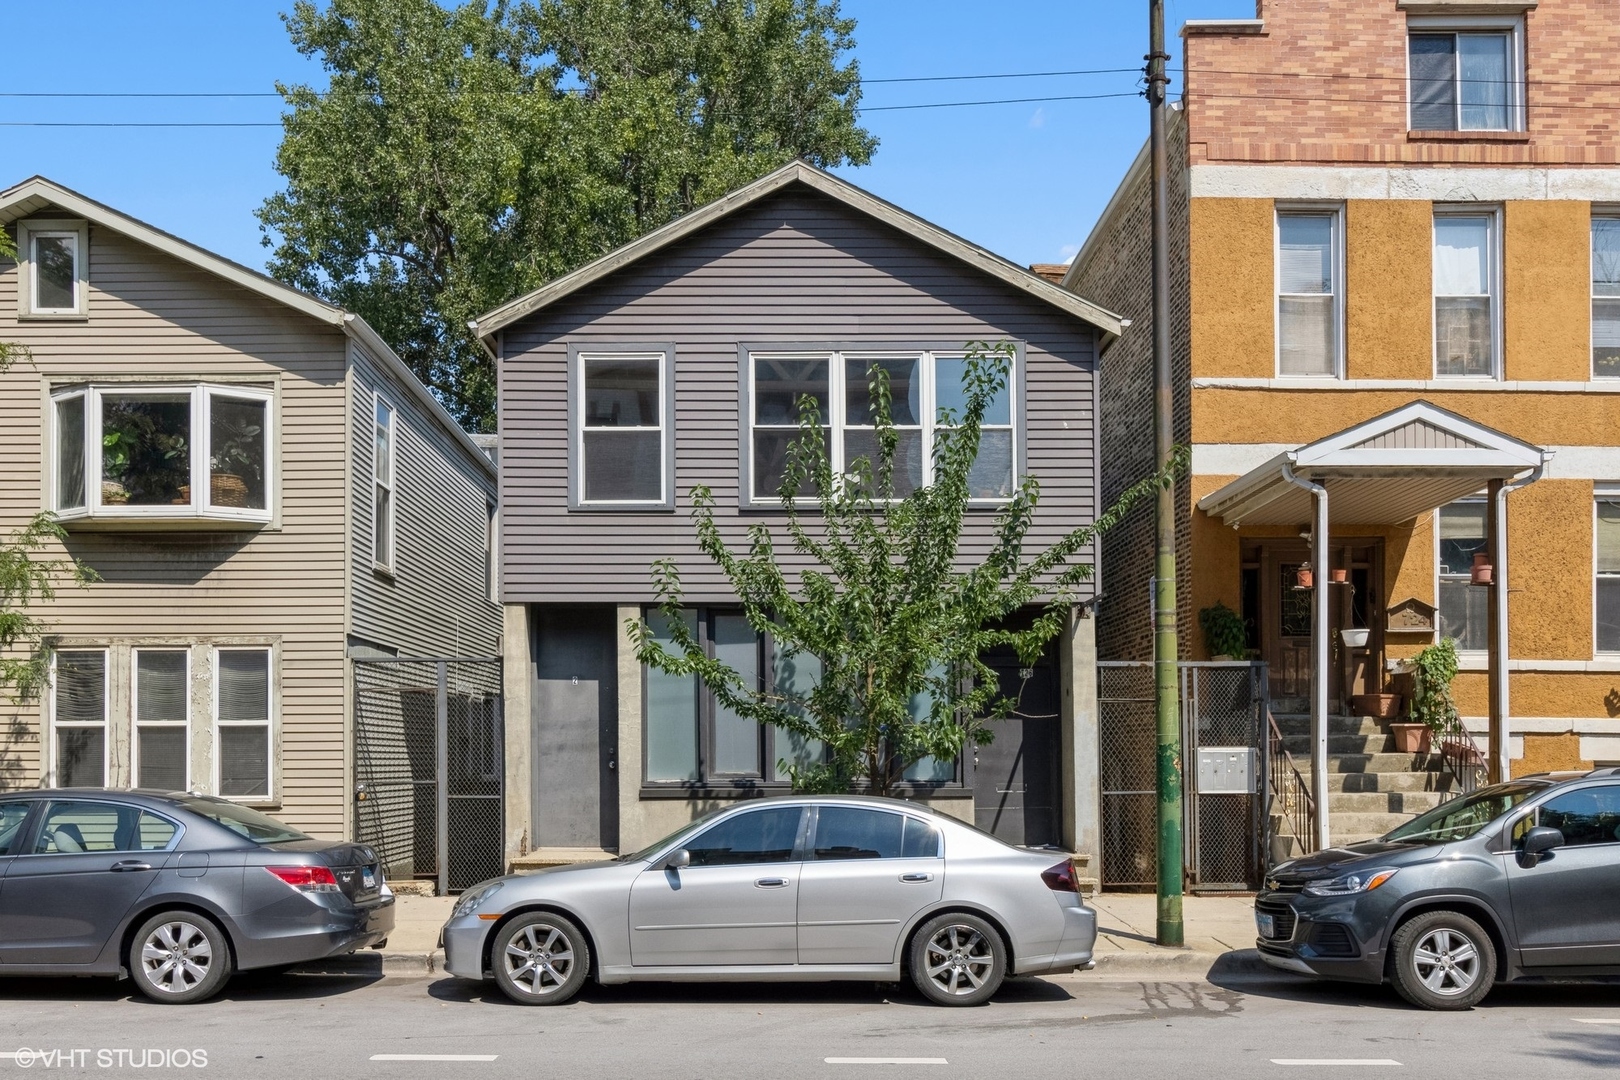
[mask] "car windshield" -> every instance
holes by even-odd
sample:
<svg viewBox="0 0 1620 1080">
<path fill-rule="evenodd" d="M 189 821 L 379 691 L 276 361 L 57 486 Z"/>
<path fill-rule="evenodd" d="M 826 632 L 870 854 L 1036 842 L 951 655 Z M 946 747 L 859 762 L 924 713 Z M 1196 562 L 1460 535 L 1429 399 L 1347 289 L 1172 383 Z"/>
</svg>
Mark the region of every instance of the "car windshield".
<svg viewBox="0 0 1620 1080">
<path fill-rule="evenodd" d="M 256 843 L 273 843 L 306 840 L 307 836 L 266 815 L 234 803 L 209 797 L 192 797 L 178 801 L 183 808 L 208 819 Z"/>
<path fill-rule="evenodd" d="M 690 837 L 706 826 L 715 818 L 730 807 L 723 807 L 701 816 L 690 823 L 650 845 L 636 852 L 620 855 L 616 861 L 625 862 L 641 861 L 650 858 L 653 854 L 678 840 Z"/>
<path fill-rule="evenodd" d="M 1529 798 L 1545 789 L 1545 784 L 1520 782 L 1494 785 L 1442 804 L 1391 831 L 1381 838 L 1386 841 L 1422 844 L 1441 844 L 1471 837 L 1493 821 Z"/>
</svg>

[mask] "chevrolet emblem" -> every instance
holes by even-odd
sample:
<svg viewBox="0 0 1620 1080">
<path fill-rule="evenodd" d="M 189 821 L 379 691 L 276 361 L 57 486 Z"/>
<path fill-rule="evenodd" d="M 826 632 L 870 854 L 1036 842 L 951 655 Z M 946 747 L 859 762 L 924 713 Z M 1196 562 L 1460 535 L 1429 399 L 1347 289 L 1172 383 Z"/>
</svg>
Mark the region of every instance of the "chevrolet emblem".
<svg viewBox="0 0 1620 1080">
<path fill-rule="evenodd" d="M 1279 879 L 1271 878 L 1265 881 L 1265 885 L 1268 890 L 1275 891 L 1280 887 Z"/>
</svg>

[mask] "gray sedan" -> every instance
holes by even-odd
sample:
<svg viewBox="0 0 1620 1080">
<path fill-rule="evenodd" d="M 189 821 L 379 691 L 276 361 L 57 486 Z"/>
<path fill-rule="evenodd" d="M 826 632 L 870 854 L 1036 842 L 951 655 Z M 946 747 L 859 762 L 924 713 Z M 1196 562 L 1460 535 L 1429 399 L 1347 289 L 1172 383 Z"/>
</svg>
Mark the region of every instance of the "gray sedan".
<svg viewBox="0 0 1620 1080">
<path fill-rule="evenodd" d="M 131 978 L 142 993 L 160 1003 L 200 1002 L 218 991 L 235 970 L 284 966 L 382 944 L 394 924 L 393 901 L 372 850 L 359 844 L 314 840 L 271 818 L 227 800 L 185 793 L 68 789 L 0 794 L 0 975 L 104 975 Z"/>
<path fill-rule="evenodd" d="M 943 1005 L 973 1005 L 991 998 L 1006 976 L 1065 972 L 1090 964 L 1096 933 L 1095 912 L 1083 905 L 1069 861 L 1053 864 L 1053 855 L 1015 848 L 957 819 L 899 800 L 852 797 L 794 797 L 744 804 L 712 813 L 647 848 L 612 861 L 561 867 L 488 881 L 464 893 L 442 933 L 448 972 L 469 979 L 492 979 L 511 1000 L 535 1005 L 567 1002 L 593 975 L 601 984 L 637 981 L 898 981 L 905 973 L 928 999 Z"/>
</svg>

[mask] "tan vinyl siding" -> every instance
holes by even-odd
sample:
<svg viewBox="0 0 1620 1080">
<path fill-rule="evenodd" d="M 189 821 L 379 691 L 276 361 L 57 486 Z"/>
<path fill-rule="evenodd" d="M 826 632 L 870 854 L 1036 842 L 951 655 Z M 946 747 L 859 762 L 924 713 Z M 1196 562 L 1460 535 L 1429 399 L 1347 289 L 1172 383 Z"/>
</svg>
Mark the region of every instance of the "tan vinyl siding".
<svg viewBox="0 0 1620 1080">
<path fill-rule="evenodd" d="M 244 532 L 74 532 L 66 549 L 92 566 L 104 580 L 84 590 L 67 589 L 43 613 L 55 633 L 83 642 L 244 638 L 276 642 L 280 654 L 280 817 L 319 835 L 342 835 L 347 787 L 344 760 L 344 464 L 338 448 L 345 436 L 345 340 L 343 333 L 108 230 L 91 226 L 88 322 L 16 322 L 16 265 L 0 263 L 0 338 L 25 342 L 34 349 L 34 364 L 19 364 L 0 379 L 0 529 L 11 530 L 42 508 L 42 402 L 48 384 L 92 377 L 139 375 L 155 379 L 251 375 L 278 388 L 279 526 Z M 7 703 L 0 724 L 0 778 L 8 786 L 34 786 L 40 779 L 38 702 L 17 708 Z M 113 723 L 129 722 L 114 709 Z"/>
<path fill-rule="evenodd" d="M 1032 550 L 1091 518 L 1095 511 L 1093 384 L 1095 331 L 1084 322 L 801 185 L 762 200 L 504 330 L 501 372 L 503 598 L 509 602 L 639 600 L 651 598 L 650 563 L 674 555 L 693 601 L 719 601 L 730 595 L 723 578 L 695 548 L 689 514 L 693 486 L 712 486 L 722 529 L 737 544 L 753 521 L 780 522 L 780 511 L 738 509 L 739 439 L 738 344 L 747 343 L 963 344 L 974 339 L 1015 339 L 1026 343 L 1027 467 L 1042 481 L 1042 506 L 1029 542 Z M 677 509 L 673 512 L 568 512 L 566 355 L 569 345 L 674 342 L 675 354 Z M 966 560 L 986 549 L 992 514 L 976 512 L 962 551 Z"/>
<path fill-rule="evenodd" d="M 494 476 L 363 350 L 353 346 L 354 365 L 351 373 L 353 506 L 352 550 L 352 632 L 368 642 L 391 647 L 403 656 L 497 655 L 502 621 L 501 608 L 489 600 L 485 574 L 487 508 L 497 498 Z M 373 569 L 373 430 L 375 393 L 380 391 L 395 411 L 395 555 L 393 575 L 381 575 Z"/>
</svg>

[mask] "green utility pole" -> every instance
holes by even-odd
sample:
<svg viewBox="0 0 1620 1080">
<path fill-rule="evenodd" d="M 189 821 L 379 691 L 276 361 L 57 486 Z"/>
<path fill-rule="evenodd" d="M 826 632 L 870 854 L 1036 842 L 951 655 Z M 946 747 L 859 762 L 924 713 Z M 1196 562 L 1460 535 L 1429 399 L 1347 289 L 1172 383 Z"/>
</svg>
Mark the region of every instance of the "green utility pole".
<svg viewBox="0 0 1620 1080">
<path fill-rule="evenodd" d="M 1157 943 L 1163 946 L 1184 946 L 1182 749 L 1179 708 L 1176 574 L 1175 491 L 1173 484 L 1162 487 L 1157 495 L 1157 551 L 1154 601 L 1158 819 Z M 1149 0 L 1150 52 L 1147 57 L 1147 94 L 1150 106 L 1150 138 L 1152 209 L 1152 308 L 1155 385 L 1155 444 L 1157 469 L 1168 470 L 1173 454 L 1173 396 L 1170 340 L 1166 115 L 1166 63 L 1163 0 Z"/>
</svg>

